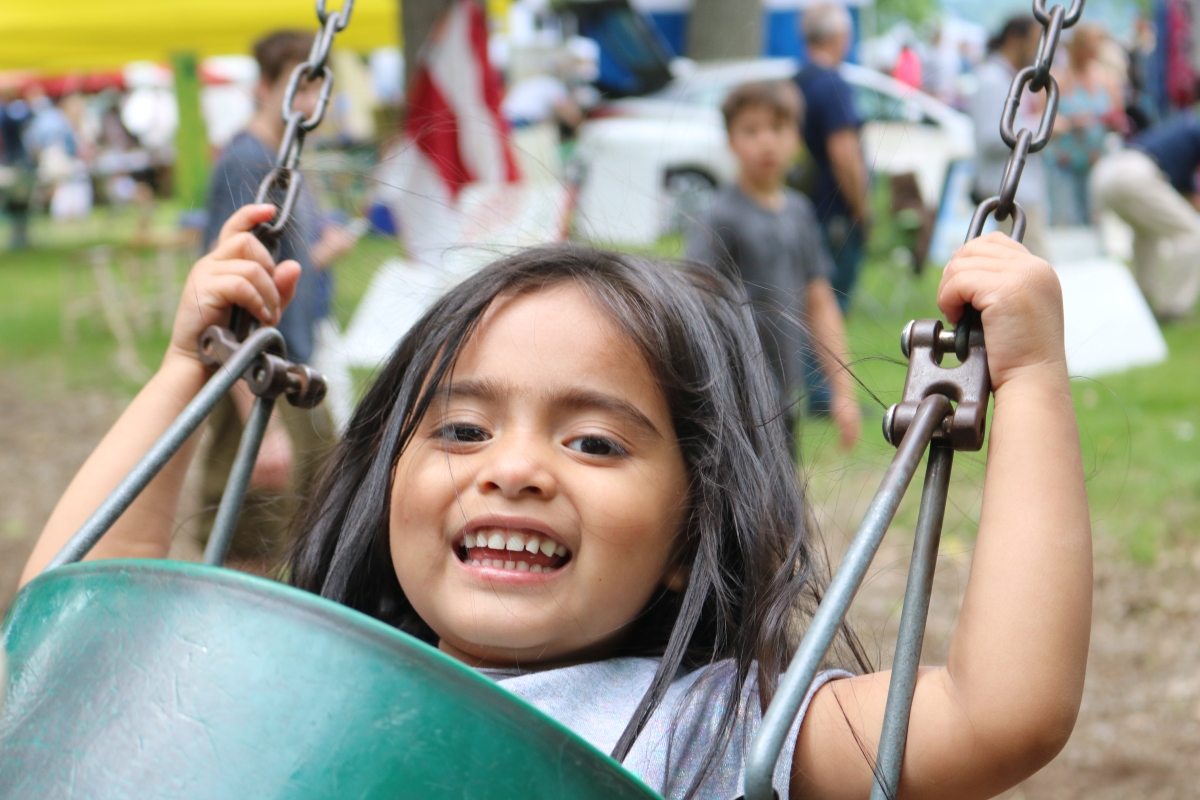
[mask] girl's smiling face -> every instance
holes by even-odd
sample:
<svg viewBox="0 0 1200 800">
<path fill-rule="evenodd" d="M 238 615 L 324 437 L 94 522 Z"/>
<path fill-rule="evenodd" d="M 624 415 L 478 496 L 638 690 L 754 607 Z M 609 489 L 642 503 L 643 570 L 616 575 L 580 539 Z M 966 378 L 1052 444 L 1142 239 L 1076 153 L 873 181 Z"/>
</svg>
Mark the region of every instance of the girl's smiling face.
<svg viewBox="0 0 1200 800">
<path fill-rule="evenodd" d="M 678 565 L 677 539 L 686 513 L 687 474 L 665 396 L 642 353 L 575 284 L 563 283 L 540 291 L 496 300 L 460 354 L 448 386 L 444 386 L 396 465 L 390 514 L 390 546 L 397 577 L 414 610 L 441 638 L 441 649 L 472 664 L 509 664 L 564 660 L 601 653 L 643 609 L 658 587 L 683 588 L 685 569 Z"/>
</svg>

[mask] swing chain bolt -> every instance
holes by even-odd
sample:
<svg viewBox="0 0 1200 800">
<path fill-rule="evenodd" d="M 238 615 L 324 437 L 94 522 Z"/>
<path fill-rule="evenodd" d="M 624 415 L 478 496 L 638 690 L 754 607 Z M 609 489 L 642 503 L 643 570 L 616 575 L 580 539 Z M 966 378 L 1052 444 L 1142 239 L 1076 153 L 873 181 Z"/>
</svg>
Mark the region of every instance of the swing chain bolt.
<svg viewBox="0 0 1200 800">
<path fill-rule="evenodd" d="M 915 417 L 917 407 L 925 398 L 939 393 L 957 404 L 953 412 L 945 418 L 933 438 L 939 440 L 948 440 L 956 450 L 976 451 L 982 447 L 987 409 L 990 396 L 990 384 L 981 324 L 973 309 L 965 313 L 957 329 L 947 330 L 940 320 L 915 320 L 906 325 L 901 337 L 901 346 L 910 360 L 901 403 L 890 406 L 885 414 L 882 425 L 885 441 L 898 447 Z M 943 367 L 941 361 L 946 352 L 955 352 L 961 363 L 952 367 Z"/>
<path fill-rule="evenodd" d="M 906 360 L 910 358 L 911 348 L 911 342 L 912 330 L 917 320 L 910 320 L 904 327 L 901 333 L 900 342 L 901 351 Z"/>
<path fill-rule="evenodd" d="M 289 403 L 299 408 L 313 408 L 322 401 L 326 392 L 326 384 L 323 375 L 307 366 L 287 361 L 281 347 L 276 351 L 263 352 L 243 374 L 249 389 L 255 395 L 274 399 L 283 394 L 287 395 Z M 214 325 L 206 329 L 200 339 L 200 360 L 207 366 L 214 369 L 223 366 L 243 344 L 227 329 Z"/>
</svg>

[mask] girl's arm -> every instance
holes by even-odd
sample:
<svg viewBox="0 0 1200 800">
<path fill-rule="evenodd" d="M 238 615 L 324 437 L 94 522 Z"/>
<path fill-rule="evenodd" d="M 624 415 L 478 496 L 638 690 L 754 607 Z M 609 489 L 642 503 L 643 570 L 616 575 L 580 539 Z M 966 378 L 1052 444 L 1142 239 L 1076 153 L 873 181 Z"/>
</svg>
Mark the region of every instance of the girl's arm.
<svg viewBox="0 0 1200 800">
<path fill-rule="evenodd" d="M 962 246 L 944 272 L 938 304 L 953 322 L 968 301 L 982 312 L 995 400 L 978 537 L 968 584 L 946 667 L 922 669 L 917 684 L 900 790 L 900 797 L 957 800 L 992 797 L 1021 781 L 1052 759 L 1065 744 L 1074 725 L 1082 693 L 1091 621 L 1092 570 L 1090 526 L 1078 435 L 1066 369 L 1060 287 L 1052 269 L 1003 234 L 995 233 Z M 869 793 L 890 675 L 882 672 L 830 683 L 817 693 L 800 731 L 794 759 L 793 796 L 809 798 L 865 798 Z"/>
<path fill-rule="evenodd" d="M 211 324 L 227 324 L 231 305 L 241 305 L 265 324 L 276 324 L 293 294 L 300 267 L 294 260 L 275 266 L 264 246 L 248 232 L 257 224 L 271 219 L 276 209 L 270 205 L 245 206 L 225 223 L 214 251 L 197 262 L 189 276 L 174 323 L 171 342 L 159 370 L 136 397 L 76 475 L 50 517 L 22 573 L 21 585 L 35 577 L 123 478 L 203 386 L 211 373 L 200 361 L 196 351 L 199 335 Z M 92 559 L 128 557 L 161 558 L 167 555 L 182 483 L 194 449 L 194 436 L 156 477 L 89 554 Z"/>
<path fill-rule="evenodd" d="M 826 376 L 832 391 L 831 414 L 839 429 L 842 447 L 852 448 L 860 435 L 861 415 L 853 379 L 849 370 L 849 353 L 846 343 L 844 321 L 833 290 L 828 280 L 820 278 L 807 283 L 806 304 L 807 325 L 813 340 L 815 353 L 819 361 L 822 373 Z"/>
</svg>

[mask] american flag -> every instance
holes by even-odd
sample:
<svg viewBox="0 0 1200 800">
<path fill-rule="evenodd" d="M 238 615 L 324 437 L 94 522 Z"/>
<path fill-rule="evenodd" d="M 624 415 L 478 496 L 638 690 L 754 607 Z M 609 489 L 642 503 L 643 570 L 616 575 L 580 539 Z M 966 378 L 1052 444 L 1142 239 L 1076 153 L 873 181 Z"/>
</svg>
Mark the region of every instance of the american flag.
<svg viewBox="0 0 1200 800">
<path fill-rule="evenodd" d="M 487 30 L 485 12 L 476 0 L 457 0 L 440 19 L 418 57 L 418 65 L 410 87 L 404 135 L 454 198 L 465 184 L 473 182 L 512 182 L 518 180 L 518 170 L 509 141 L 507 125 L 499 110 L 504 91 L 500 75 L 489 64 L 487 53 Z"/>
</svg>

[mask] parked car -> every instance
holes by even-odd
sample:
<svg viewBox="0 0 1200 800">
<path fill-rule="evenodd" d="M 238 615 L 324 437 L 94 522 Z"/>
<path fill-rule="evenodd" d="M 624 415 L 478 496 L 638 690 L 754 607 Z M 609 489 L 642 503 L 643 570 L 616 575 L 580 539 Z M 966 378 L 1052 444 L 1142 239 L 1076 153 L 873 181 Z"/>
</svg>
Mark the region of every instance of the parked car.
<svg viewBox="0 0 1200 800">
<path fill-rule="evenodd" d="M 736 177 L 736 163 L 727 145 L 720 105 L 733 88 L 745 82 L 791 79 L 800 68 L 793 59 L 761 59 L 697 65 L 654 94 L 605 102 L 581 127 L 577 151 L 583 176 L 577 207 L 579 224 L 588 235 L 599 241 L 647 244 L 679 226 L 702 207 L 705 195 Z M 923 201 L 934 211 L 939 207 L 950 164 L 975 157 L 971 119 L 936 99 L 873 70 L 845 63 L 840 72 L 852 87 L 857 108 L 864 122 L 862 133 L 864 156 L 873 173 L 892 175 L 915 172 Z"/>
</svg>

